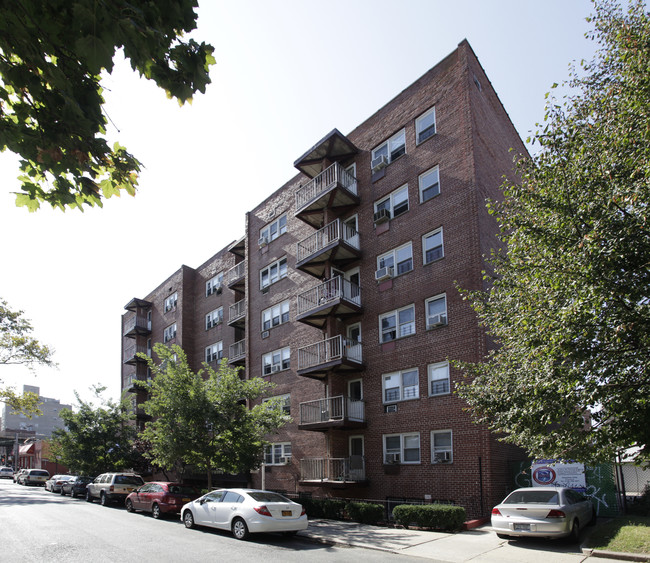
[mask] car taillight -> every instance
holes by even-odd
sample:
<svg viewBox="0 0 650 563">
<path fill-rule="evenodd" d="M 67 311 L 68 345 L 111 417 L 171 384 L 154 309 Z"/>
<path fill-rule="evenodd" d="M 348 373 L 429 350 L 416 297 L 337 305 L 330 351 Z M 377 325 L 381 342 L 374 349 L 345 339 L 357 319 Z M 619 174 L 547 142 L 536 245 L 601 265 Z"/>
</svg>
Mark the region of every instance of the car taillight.
<svg viewBox="0 0 650 563">
<path fill-rule="evenodd" d="M 494 507 L 496 508 L 493 508 L 491 514 L 494 516 L 501 516 L 501 514 L 498 508 Z"/>
<path fill-rule="evenodd" d="M 263 506 L 258 506 L 254 507 L 254 510 L 261 515 L 265 516 L 272 517 L 271 513 L 265 505 L 261 505 Z"/>
<path fill-rule="evenodd" d="M 564 512 L 560 510 L 552 509 L 554 510 L 550 510 L 546 517 L 547 518 L 565 518 L 566 516 Z"/>
<path fill-rule="evenodd" d="M 302 516 L 306 514 L 306 510 L 303 506 L 301 513 L 301 517 Z"/>
<path fill-rule="evenodd" d="M 108 492 L 114 492 L 114 486 L 112 485 L 110 485 L 108 490 L 110 491 Z"/>
</svg>

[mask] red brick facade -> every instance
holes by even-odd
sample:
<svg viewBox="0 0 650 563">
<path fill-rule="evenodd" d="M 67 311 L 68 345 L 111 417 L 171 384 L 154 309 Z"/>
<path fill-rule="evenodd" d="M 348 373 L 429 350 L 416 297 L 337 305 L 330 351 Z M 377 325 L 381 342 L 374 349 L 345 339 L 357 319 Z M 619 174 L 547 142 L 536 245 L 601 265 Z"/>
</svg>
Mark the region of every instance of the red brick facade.
<svg viewBox="0 0 650 563">
<path fill-rule="evenodd" d="M 485 210 L 485 198 L 498 198 L 503 175 L 513 175 L 513 155 L 526 150 L 468 43 L 462 42 L 459 48 L 345 137 L 335 130 L 294 163 L 301 172 L 246 215 L 246 235 L 195 269 L 184 266 L 141 301 L 133 300 L 123 318 L 124 348 L 123 388 L 128 388 L 132 377 L 147 377 L 140 362 L 130 360 L 127 348 L 163 340 L 164 329 L 176 323 L 175 342 L 183 346 L 195 370 L 205 359 L 206 347 L 222 341 L 224 358 L 245 368 L 246 377 L 265 377 L 277 386 L 273 394 L 289 396 L 292 422 L 270 440 L 291 446 L 265 468 L 266 488 L 325 496 L 380 499 L 389 497 L 452 501 L 465 507 L 470 517 L 485 516 L 509 489 L 508 462 L 522 457 L 522 453 L 497 441 L 485 427 L 474 424 L 453 389 L 463 375 L 450 366 L 448 387 L 435 387 L 429 377 L 429 365 L 444 374 L 444 361 L 453 360 L 479 361 L 487 351 L 487 340 L 471 309 L 456 288 L 474 289 L 482 287 L 483 256 L 495 246 L 497 226 Z M 389 139 L 394 139 L 395 153 L 387 167 L 371 170 L 372 151 Z M 439 194 L 421 201 L 419 176 L 438 166 Z M 435 107 L 435 134 L 417 143 L 416 122 Z M 442 250 L 426 261 L 422 236 L 442 230 Z M 393 276 L 376 282 L 379 257 L 393 251 Z M 391 220 L 375 222 L 378 201 L 393 193 Z M 395 310 L 398 323 L 394 333 L 380 322 L 380 316 Z M 150 323 L 136 335 L 132 329 L 134 316 L 151 314 Z M 206 283 L 221 272 L 225 276 L 220 290 L 207 294 Z M 265 366 L 265 355 L 288 347 L 290 366 L 279 356 Z M 223 323 L 206 326 L 206 315 L 222 306 Z M 427 298 L 441 297 L 438 310 L 427 316 Z M 164 301 L 176 292 L 176 305 L 165 313 Z M 352 166 L 356 184 L 343 185 L 351 178 L 341 171 Z M 261 486 L 262 474 L 251 474 L 251 485 Z M 242 262 L 244 276 L 233 276 L 232 269 Z M 438 450 L 434 456 L 433 432 L 439 432 Z M 264 310 L 269 310 L 269 328 L 263 325 Z M 408 211 L 403 200 L 403 186 L 408 194 Z M 399 154 L 403 130 L 405 154 Z M 339 177 L 332 183 L 327 179 L 338 170 Z M 288 317 L 282 315 L 284 302 L 288 302 Z"/>
</svg>

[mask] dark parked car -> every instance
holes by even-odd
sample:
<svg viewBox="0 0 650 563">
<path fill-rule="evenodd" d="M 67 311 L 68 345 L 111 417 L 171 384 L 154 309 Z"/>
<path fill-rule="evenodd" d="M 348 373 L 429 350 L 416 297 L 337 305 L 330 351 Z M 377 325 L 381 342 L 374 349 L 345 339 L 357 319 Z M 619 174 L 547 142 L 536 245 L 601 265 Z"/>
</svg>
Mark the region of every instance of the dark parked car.
<svg viewBox="0 0 650 563">
<path fill-rule="evenodd" d="M 181 508 L 184 504 L 196 499 L 200 496 L 199 492 L 191 486 L 170 482 L 150 482 L 140 487 L 135 491 L 129 494 L 125 500 L 125 504 L 127 511 L 131 512 L 139 510 L 150 512 L 154 518 L 159 518 L 168 513 L 179 514 Z"/>
<path fill-rule="evenodd" d="M 87 485 L 93 481 L 95 477 L 81 476 L 74 476 L 69 480 L 64 482 L 61 487 L 60 494 L 64 496 L 69 494 L 72 498 L 81 497 L 85 497 Z"/>
</svg>

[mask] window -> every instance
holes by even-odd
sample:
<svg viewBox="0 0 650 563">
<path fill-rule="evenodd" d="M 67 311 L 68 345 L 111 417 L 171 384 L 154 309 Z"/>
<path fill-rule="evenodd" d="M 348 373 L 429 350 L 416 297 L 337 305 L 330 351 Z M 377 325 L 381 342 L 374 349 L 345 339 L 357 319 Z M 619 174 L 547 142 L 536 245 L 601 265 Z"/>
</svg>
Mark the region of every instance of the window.
<svg viewBox="0 0 650 563">
<path fill-rule="evenodd" d="M 439 326 L 443 326 L 447 324 L 446 295 L 442 294 L 428 299 L 425 302 L 426 316 L 426 328 L 429 329 Z"/>
<path fill-rule="evenodd" d="M 206 330 L 211 329 L 209 328 L 215 327 L 223 322 L 223 307 L 219 307 L 206 315 Z"/>
<path fill-rule="evenodd" d="M 274 327 L 289 321 L 289 300 L 288 300 L 263 311 L 262 314 L 262 330 L 266 331 Z"/>
<path fill-rule="evenodd" d="M 170 311 L 176 308 L 178 297 L 177 293 L 175 291 L 175 293 L 166 298 L 164 302 L 164 311 L 165 313 Z"/>
<path fill-rule="evenodd" d="M 419 180 L 420 201 L 423 203 L 431 199 L 440 193 L 439 172 L 438 165 L 420 175 Z"/>
<path fill-rule="evenodd" d="M 266 465 L 283 465 L 289 463 L 291 460 L 292 452 L 291 447 L 291 443 L 273 443 L 265 446 L 264 461 Z"/>
<path fill-rule="evenodd" d="M 272 399 L 279 399 L 282 410 L 285 414 L 290 415 L 290 394 L 283 394 L 285 395 L 280 395 L 268 398 L 263 399 L 262 404 Z"/>
<path fill-rule="evenodd" d="M 416 119 L 416 134 L 417 144 L 421 143 L 436 134 L 436 122 L 435 107 L 433 107 Z"/>
<path fill-rule="evenodd" d="M 265 238 L 267 243 L 274 240 L 287 231 L 287 216 L 283 215 L 274 221 L 263 228 L 260 232 L 260 242 Z"/>
<path fill-rule="evenodd" d="M 412 247 L 412 242 L 406 244 L 378 257 L 377 262 L 378 269 L 383 268 L 394 268 L 394 275 L 400 275 L 408 272 L 413 269 Z"/>
<path fill-rule="evenodd" d="M 177 330 L 177 326 L 176 323 L 174 323 L 164 329 L 163 339 L 164 343 L 166 343 L 170 341 L 176 337 Z"/>
<path fill-rule="evenodd" d="M 263 375 L 269 375 L 276 372 L 288 369 L 290 368 L 290 347 L 286 347 L 263 355 L 262 364 Z"/>
<path fill-rule="evenodd" d="M 411 369 L 383 375 L 383 402 L 387 403 L 417 398 L 419 397 L 419 377 L 417 369 Z"/>
<path fill-rule="evenodd" d="M 423 252 L 424 264 L 428 264 L 437 260 L 438 260 L 444 256 L 443 241 L 443 235 L 442 228 L 439 229 L 427 234 L 422 237 Z"/>
<path fill-rule="evenodd" d="M 419 433 L 403 433 L 405 434 L 384 435 L 384 463 L 388 464 L 399 463 L 407 464 L 420 462 L 420 438 Z"/>
<path fill-rule="evenodd" d="M 441 431 L 432 431 L 431 436 L 432 464 L 444 463 L 450 463 L 453 461 L 452 448 L 452 430 L 443 430 Z"/>
<path fill-rule="evenodd" d="M 403 129 L 387 140 L 375 148 L 372 152 L 372 161 L 382 156 L 385 156 L 389 163 L 405 154 L 405 130 Z"/>
<path fill-rule="evenodd" d="M 414 305 L 412 304 L 406 307 L 380 315 L 380 334 L 381 342 L 387 342 L 413 334 L 415 334 L 415 312 Z"/>
<path fill-rule="evenodd" d="M 440 362 L 442 363 L 430 364 L 428 367 L 429 391 L 429 396 L 434 396 L 448 394 L 450 393 L 449 366 L 448 362 Z"/>
<path fill-rule="evenodd" d="M 374 204 L 374 210 L 376 214 L 384 209 L 389 213 L 391 219 L 396 217 L 408 211 L 409 210 L 408 191 L 408 185 L 404 185 L 391 193 Z"/>
<path fill-rule="evenodd" d="M 206 297 L 214 293 L 220 293 L 222 288 L 223 277 L 223 273 L 219 273 L 219 274 L 210 279 L 206 284 Z"/>
<path fill-rule="evenodd" d="M 260 285 L 262 289 L 274 283 L 287 276 L 287 258 L 283 258 L 266 267 L 260 271 Z"/>
<path fill-rule="evenodd" d="M 206 362 L 220 361 L 223 357 L 223 343 L 224 342 L 220 341 L 210 346 L 206 347 L 205 354 Z"/>
</svg>

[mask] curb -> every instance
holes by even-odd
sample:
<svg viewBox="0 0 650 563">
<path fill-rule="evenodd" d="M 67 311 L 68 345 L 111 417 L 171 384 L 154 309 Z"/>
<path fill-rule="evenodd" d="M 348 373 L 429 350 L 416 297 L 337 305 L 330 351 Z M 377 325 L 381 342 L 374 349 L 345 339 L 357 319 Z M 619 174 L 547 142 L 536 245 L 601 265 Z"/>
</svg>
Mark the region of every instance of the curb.
<svg viewBox="0 0 650 563">
<path fill-rule="evenodd" d="M 583 553 L 591 557 L 598 558 L 606 558 L 644 563 L 650 562 L 650 554 L 640 554 L 625 552 L 618 552 L 595 549 L 582 548 Z"/>
</svg>

